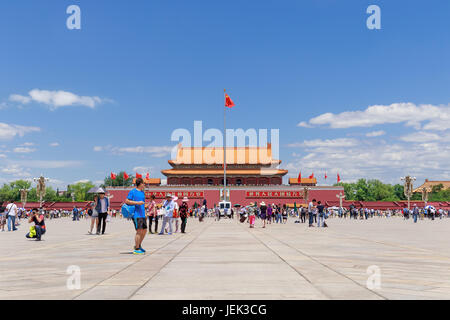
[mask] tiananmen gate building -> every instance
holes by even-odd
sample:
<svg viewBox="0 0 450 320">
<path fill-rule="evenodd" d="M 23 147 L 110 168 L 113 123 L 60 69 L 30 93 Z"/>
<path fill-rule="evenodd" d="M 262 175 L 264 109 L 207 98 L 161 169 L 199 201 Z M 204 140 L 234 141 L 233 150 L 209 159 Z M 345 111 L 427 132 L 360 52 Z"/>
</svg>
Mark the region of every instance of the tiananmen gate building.
<svg viewBox="0 0 450 320">
<path fill-rule="evenodd" d="M 295 205 L 299 206 L 306 203 L 304 188 L 308 187 L 308 200 L 315 199 L 322 201 L 339 201 L 338 196 L 344 194 L 344 187 L 324 186 L 317 186 L 317 179 L 289 179 L 289 184 L 283 184 L 283 177 L 288 174 L 288 170 L 278 169 L 281 160 L 273 158 L 272 147 L 270 143 L 265 147 L 225 147 L 226 156 L 227 180 L 227 186 L 230 201 L 234 204 L 247 205 L 255 201 L 259 203 L 263 200 L 267 203 Z M 201 204 L 205 198 L 209 208 L 220 202 L 223 195 L 224 171 L 224 148 L 202 147 L 204 148 L 186 147 L 179 145 L 177 151 L 176 158 L 168 161 L 170 168 L 161 172 L 167 179 L 167 185 L 161 185 L 160 179 L 144 179 L 146 186 L 146 198 L 154 195 L 159 201 L 165 198 L 167 193 L 175 194 L 178 198 L 188 197 L 190 207 L 195 203 Z M 111 203 L 119 205 L 126 197 L 131 188 L 123 188 L 117 187 L 107 189 L 112 196 Z"/>
</svg>

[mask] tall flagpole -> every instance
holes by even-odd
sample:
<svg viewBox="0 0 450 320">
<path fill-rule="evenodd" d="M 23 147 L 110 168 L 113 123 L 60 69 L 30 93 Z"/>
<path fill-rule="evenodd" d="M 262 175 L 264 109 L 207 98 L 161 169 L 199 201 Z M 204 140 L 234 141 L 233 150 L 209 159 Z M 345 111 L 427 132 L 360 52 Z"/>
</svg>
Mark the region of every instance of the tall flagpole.
<svg viewBox="0 0 450 320">
<path fill-rule="evenodd" d="M 223 105 L 224 111 L 224 147 L 223 151 L 224 155 L 224 191 L 223 189 L 224 195 L 224 200 L 227 201 L 227 195 L 226 191 L 227 183 L 227 175 L 226 152 L 226 148 L 227 144 L 226 135 L 226 89 L 224 89 L 224 107 Z"/>
</svg>

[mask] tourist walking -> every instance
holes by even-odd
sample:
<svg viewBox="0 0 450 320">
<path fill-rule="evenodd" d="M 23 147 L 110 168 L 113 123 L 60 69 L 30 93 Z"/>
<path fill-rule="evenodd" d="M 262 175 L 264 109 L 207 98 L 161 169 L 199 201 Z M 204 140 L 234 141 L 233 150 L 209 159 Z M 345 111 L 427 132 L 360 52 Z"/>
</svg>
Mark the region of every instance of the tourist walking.
<svg viewBox="0 0 450 320">
<path fill-rule="evenodd" d="M 102 235 L 104 235 L 106 227 L 106 223 L 108 215 L 109 210 L 110 208 L 109 199 L 105 197 L 105 193 L 102 188 L 101 190 L 100 188 L 99 196 L 96 203 L 95 204 L 95 208 L 98 213 L 98 218 L 97 235 L 100 235 L 100 231 Z"/>
<path fill-rule="evenodd" d="M 130 191 L 128 195 L 126 200 L 126 204 L 131 206 L 135 206 L 135 210 L 133 220 L 134 226 L 136 230 L 135 240 L 135 244 L 133 254 L 140 255 L 147 253 L 142 247 L 142 243 L 145 237 L 147 232 L 147 228 L 145 208 L 145 194 L 144 192 L 145 186 L 144 182 L 142 178 L 137 178 L 135 182 L 136 187 Z"/>
<path fill-rule="evenodd" d="M 256 202 L 248 208 L 248 216 L 249 220 L 250 228 L 254 228 L 255 224 L 256 216 L 256 212 L 258 208 L 257 209 L 257 204 Z"/>
<path fill-rule="evenodd" d="M 215 216 L 215 221 L 220 221 L 220 210 L 218 206 L 216 205 L 214 206 Z"/>
<path fill-rule="evenodd" d="M 313 222 L 314 224 L 314 211 L 316 204 L 316 199 L 313 199 L 308 205 L 308 213 L 309 223 L 309 227 L 314 227 Z"/>
<path fill-rule="evenodd" d="M 181 221 L 181 233 L 186 233 L 185 231 L 187 222 L 188 214 L 188 201 L 189 201 L 187 197 L 184 197 L 182 201 L 182 203 L 179 210 L 179 213 Z"/>
<path fill-rule="evenodd" d="M 414 207 L 412 213 L 414 221 L 414 223 L 417 223 L 417 219 L 419 214 L 419 210 L 416 204 L 414 204 Z"/>
<path fill-rule="evenodd" d="M 79 212 L 77 207 L 75 205 L 72 211 L 73 217 L 73 221 L 77 221 L 79 220 L 78 215 Z"/>
<path fill-rule="evenodd" d="M 267 211 L 268 209 L 265 203 L 266 202 L 261 202 L 260 205 L 260 217 L 263 223 L 263 227 L 261 228 L 265 228 L 266 227 Z"/>
<path fill-rule="evenodd" d="M 325 207 L 321 204 L 321 201 L 318 201 L 317 205 L 318 219 L 318 225 L 317 225 L 320 229 L 320 227 L 324 227 L 324 211 Z"/>
<path fill-rule="evenodd" d="M 2 232 L 6 231 L 4 230 L 6 222 L 6 207 L 0 206 L 0 227 Z"/>
<path fill-rule="evenodd" d="M 93 230 L 94 226 L 94 224 L 97 231 L 98 229 L 98 223 L 99 225 L 98 218 L 98 212 L 96 209 L 96 204 L 98 200 L 98 196 L 95 196 L 94 198 L 94 202 L 89 210 L 91 214 L 87 213 L 90 215 L 91 223 L 90 228 L 88 232 L 89 234 L 93 234 Z"/>
<path fill-rule="evenodd" d="M 307 211 L 305 207 L 302 206 L 300 210 L 301 222 L 301 223 L 305 223 L 306 221 L 306 211 Z"/>
<path fill-rule="evenodd" d="M 18 210 L 16 205 L 15 205 L 14 201 L 11 200 L 9 204 L 7 206 L 5 212 L 6 210 L 8 229 L 8 231 L 16 231 L 17 229 L 15 223 L 16 218 Z"/>
<path fill-rule="evenodd" d="M 179 212 L 179 206 L 177 202 L 179 197 L 175 196 L 173 198 L 174 207 L 173 216 L 172 222 L 173 220 L 175 227 L 175 232 L 176 234 L 179 230 L 180 223 Z M 167 229 L 166 230 L 167 232 Z"/>
<path fill-rule="evenodd" d="M 157 208 L 155 200 L 156 199 L 155 195 L 151 195 L 151 198 L 148 207 L 148 229 L 150 234 L 153 234 L 152 229 L 153 220 L 155 223 L 155 233 L 157 233 L 158 227 L 158 217 Z"/>
<path fill-rule="evenodd" d="M 287 222 L 288 216 L 288 209 L 287 209 L 285 204 L 282 212 L 283 225 L 284 224 L 288 223 Z"/>
<path fill-rule="evenodd" d="M 172 235 L 172 227 L 173 211 L 175 207 L 173 200 L 173 198 L 171 194 L 167 194 L 166 196 L 166 200 L 164 202 L 162 206 L 164 215 L 163 216 L 163 221 L 161 230 L 159 234 L 160 235 L 164 235 L 166 225 L 168 224 L 168 226 L 169 230 L 168 235 Z"/>
<path fill-rule="evenodd" d="M 280 206 L 276 206 L 274 207 L 275 209 L 275 213 L 276 223 L 279 224 L 277 223 L 282 223 L 282 219 L 281 210 Z"/>
<path fill-rule="evenodd" d="M 267 220 L 270 225 L 272 222 L 273 209 L 271 205 L 269 203 L 267 210 Z"/>
</svg>

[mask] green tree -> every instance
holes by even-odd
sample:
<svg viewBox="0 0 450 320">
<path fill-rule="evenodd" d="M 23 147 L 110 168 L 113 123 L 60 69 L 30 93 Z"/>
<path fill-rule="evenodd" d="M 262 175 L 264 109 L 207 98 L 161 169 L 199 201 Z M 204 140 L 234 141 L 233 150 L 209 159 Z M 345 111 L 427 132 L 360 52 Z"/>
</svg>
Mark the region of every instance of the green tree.
<svg viewBox="0 0 450 320">
<path fill-rule="evenodd" d="M 92 201 L 94 196 L 93 194 L 89 194 L 88 191 L 95 186 L 92 182 L 80 182 L 78 183 L 73 185 L 69 185 L 67 190 L 67 194 L 71 197 L 71 194 L 74 193 L 75 197 L 75 201 L 79 202 L 86 201 Z"/>
<path fill-rule="evenodd" d="M 124 179 L 124 172 L 123 171 L 116 175 L 116 179 L 114 180 L 112 180 L 110 176 L 107 176 L 104 180 L 104 185 L 103 183 L 102 187 L 109 187 L 111 186 L 116 187 L 123 186 L 128 187 L 132 185 L 133 183 L 134 176 L 130 175 L 128 179 Z"/>
</svg>

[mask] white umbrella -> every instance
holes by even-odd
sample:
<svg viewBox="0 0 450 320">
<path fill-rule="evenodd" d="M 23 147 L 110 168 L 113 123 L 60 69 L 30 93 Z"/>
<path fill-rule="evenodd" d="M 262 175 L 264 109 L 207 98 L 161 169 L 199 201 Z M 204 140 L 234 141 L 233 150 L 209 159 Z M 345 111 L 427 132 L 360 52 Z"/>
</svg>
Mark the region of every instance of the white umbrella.
<svg viewBox="0 0 450 320">
<path fill-rule="evenodd" d="M 89 193 L 105 193 L 105 192 L 102 188 L 96 187 L 91 188 L 88 192 Z"/>
<path fill-rule="evenodd" d="M 430 208 L 436 210 L 434 206 L 431 205 L 427 205 L 424 209 L 428 210 Z"/>
</svg>

